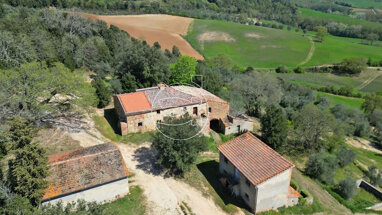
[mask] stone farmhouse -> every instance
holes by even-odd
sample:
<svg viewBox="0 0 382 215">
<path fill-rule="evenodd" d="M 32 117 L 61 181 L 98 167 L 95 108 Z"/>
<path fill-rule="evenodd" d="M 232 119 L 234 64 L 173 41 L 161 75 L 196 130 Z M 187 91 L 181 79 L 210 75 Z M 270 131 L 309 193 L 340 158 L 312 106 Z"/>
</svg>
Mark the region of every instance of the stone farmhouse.
<svg viewBox="0 0 382 215">
<path fill-rule="evenodd" d="M 245 116 L 234 117 L 229 115 L 229 103 L 209 92 L 201 88 L 186 86 L 168 86 L 164 84 L 159 84 L 158 86 L 149 88 L 139 89 L 132 93 L 114 95 L 113 97 L 115 110 L 119 120 L 119 127 L 121 135 L 126 135 L 129 133 L 144 132 L 156 130 L 158 125 L 163 121 L 164 117 L 171 116 L 180 116 L 186 113 L 194 117 L 203 130 L 202 133 L 207 133 L 211 129 L 226 134 L 236 133 L 246 130 L 253 130 L 253 122 Z"/>
<path fill-rule="evenodd" d="M 275 151 L 249 132 L 247 132 L 217 147 L 220 153 L 219 171 L 222 176 L 220 180 L 223 184 L 231 190 L 234 195 L 243 199 L 244 201 L 254 213 L 265 211 L 272 209 L 276 209 L 283 206 L 292 206 L 298 203 L 299 193 L 290 187 L 290 183 L 292 172 L 294 165 Z"/>
<path fill-rule="evenodd" d="M 49 187 L 47 188 L 42 200 L 42 204 L 54 204 L 61 200 L 65 204 L 82 199 L 90 202 L 95 201 L 101 203 L 105 201 L 110 201 L 123 196 L 129 193 L 128 177 L 128 172 L 121 154 L 118 148 L 112 142 L 71 151 L 54 154 L 49 156 L 49 161 L 51 170 L 51 174 L 47 179 L 50 183 Z"/>
</svg>

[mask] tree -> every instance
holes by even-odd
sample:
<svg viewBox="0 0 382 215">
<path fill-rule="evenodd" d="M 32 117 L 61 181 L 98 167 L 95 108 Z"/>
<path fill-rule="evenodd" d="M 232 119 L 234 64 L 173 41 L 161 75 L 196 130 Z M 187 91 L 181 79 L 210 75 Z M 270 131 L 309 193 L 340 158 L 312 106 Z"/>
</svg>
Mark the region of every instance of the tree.
<svg viewBox="0 0 382 215">
<path fill-rule="evenodd" d="M 353 179 L 349 177 L 346 178 L 342 180 L 337 184 L 335 189 L 337 193 L 345 199 L 347 200 L 348 199 L 352 198 L 355 194 L 357 190 L 357 188 L 356 181 Z"/>
<path fill-rule="evenodd" d="M 16 118 L 10 123 L 11 127 L 9 133 L 9 140 L 15 145 L 14 150 L 14 157 L 8 161 L 8 182 L 13 193 L 17 194 L 29 200 L 34 205 L 38 205 L 48 185 L 46 178 L 48 175 L 48 159 L 44 149 L 36 143 L 31 143 L 32 137 L 35 135 L 36 131 L 27 120 Z"/>
<path fill-rule="evenodd" d="M 201 135 L 199 135 L 200 128 L 197 124 L 195 120 L 191 118 L 188 114 L 186 114 L 179 118 L 173 117 L 166 117 L 160 125 L 159 131 L 154 135 L 153 146 L 158 152 L 158 163 L 169 170 L 170 174 L 182 175 L 190 169 L 190 165 L 195 162 L 199 153 L 200 152 L 206 149 L 207 144 L 205 138 Z"/>
<path fill-rule="evenodd" d="M 342 61 L 338 66 L 338 72 L 340 73 L 353 74 L 358 74 L 362 72 L 367 66 L 367 60 L 363 58 L 354 57 L 350 58 L 347 58 Z"/>
<path fill-rule="evenodd" d="M 374 113 L 372 112 L 377 109 L 382 109 L 382 97 L 374 93 L 375 94 L 370 94 L 370 93 L 365 96 L 365 100 L 362 105 L 361 107 L 367 115 L 368 114 Z"/>
<path fill-rule="evenodd" d="M 336 131 L 336 120 L 333 115 L 329 112 L 321 109 L 313 105 L 305 105 L 300 112 L 295 115 L 293 120 L 294 126 L 294 134 L 295 148 L 302 150 L 317 150 L 321 149 L 324 145 L 325 140 Z"/>
<path fill-rule="evenodd" d="M 8 123 L 9 125 L 9 130 L 5 132 L 5 139 L 9 149 L 17 149 L 22 148 L 29 144 L 36 135 L 36 130 L 32 122 L 19 117 L 15 117 Z"/>
<path fill-rule="evenodd" d="M 172 49 L 172 54 L 176 57 L 180 57 L 181 55 L 181 54 L 178 47 L 174 45 Z"/>
<path fill-rule="evenodd" d="M 171 65 L 170 68 L 171 72 L 171 76 L 170 78 L 172 83 L 191 83 L 192 80 L 196 73 L 196 69 L 197 61 L 195 58 L 187 56 L 181 56 L 176 63 Z"/>
<path fill-rule="evenodd" d="M 375 138 L 374 136 L 375 144 L 378 145 L 380 147 L 382 147 L 382 122 L 378 122 L 380 123 L 376 124 L 376 126 L 374 130 L 374 134 Z"/>
<path fill-rule="evenodd" d="M 260 116 L 263 108 L 268 105 L 274 104 L 278 104 L 280 102 L 282 95 L 281 86 L 277 79 L 268 75 L 268 74 L 256 72 L 253 72 L 241 75 L 234 79 L 231 84 L 231 92 L 235 91 L 239 93 L 243 97 L 244 107 L 246 111 L 249 115 L 256 116 Z"/>
<path fill-rule="evenodd" d="M 342 167 L 344 167 L 350 164 L 354 161 L 356 157 L 356 153 L 351 149 L 349 149 L 344 146 L 342 146 L 336 156 L 337 156 L 339 166 Z"/>
<path fill-rule="evenodd" d="M 73 114 L 79 112 L 80 108 L 74 109 L 75 106 L 83 108 L 94 104 L 96 100 L 94 89 L 90 84 L 85 82 L 85 79 L 81 71 L 72 72 L 61 63 L 57 63 L 49 67 L 43 62 L 41 63 L 34 62 L 34 63 L 25 64 L 20 67 L 8 70 L 0 70 L 0 119 L 11 117 L 18 115 L 24 118 L 34 120 L 39 122 L 52 120 L 69 112 Z"/>
<path fill-rule="evenodd" d="M 381 186 L 382 184 L 382 172 L 378 170 L 376 166 L 369 166 L 368 169 L 367 176 L 369 177 L 370 183 L 376 186 Z"/>
<path fill-rule="evenodd" d="M 15 158 L 9 161 L 8 180 L 11 186 L 13 192 L 22 196 L 30 200 L 33 205 L 38 205 L 40 202 L 45 190 L 48 186 L 48 182 L 45 180 L 48 175 L 48 159 L 45 150 L 40 146 L 35 143 L 31 143 L 21 148 L 16 150 L 15 154 Z"/>
<path fill-rule="evenodd" d="M 262 137 L 265 142 L 266 143 L 271 147 L 276 150 L 277 150 L 281 148 L 286 144 L 288 132 L 287 121 L 282 112 L 282 109 L 275 106 L 276 105 L 271 105 L 266 109 L 266 113 L 261 119 L 261 127 Z"/>
<path fill-rule="evenodd" d="M 96 105 L 100 108 L 102 108 L 106 106 L 110 103 L 111 94 L 111 90 L 105 85 L 104 81 L 100 78 L 95 78 L 92 82 L 92 86 L 96 89 L 96 93 L 98 98 L 98 105 Z"/>
<path fill-rule="evenodd" d="M 126 73 L 128 74 L 123 75 L 121 80 L 121 84 L 123 92 L 127 93 L 132 92 L 134 92 L 138 87 L 136 83 L 136 78 L 132 75 L 130 73 Z"/>
<path fill-rule="evenodd" d="M 154 42 L 153 47 L 158 48 L 156 49 L 161 49 L 161 47 L 159 43 L 160 42 L 155 41 L 157 42 Z"/>
<path fill-rule="evenodd" d="M 312 30 L 316 31 L 316 35 L 315 36 L 317 40 L 317 41 L 322 42 L 323 42 L 324 38 L 328 35 L 328 29 L 326 27 L 322 26 L 317 26 Z"/>
<path fill-rule="evenodd" d="M 371 33 L 366 36 L 366 41 L 367 39 L 370 43 L 370 45 L 374 45 L 372 44 L 376 41 L 378 41 L 379 37 L 379 35 L 375 33 Z"/>
<path fill-rule="evenodd" d="M 335 171 L 337 167 L 337 162 L 335 157 L 327 153 L 324 153 L 320 152 L 322 153 L 317 153 L 310 156 L 305 169 L 305 174 L 313 178 L 318 179 L 324 183 L 331 184 L 335 181 L 333 179 L 335 175 Z"/>
</svg>

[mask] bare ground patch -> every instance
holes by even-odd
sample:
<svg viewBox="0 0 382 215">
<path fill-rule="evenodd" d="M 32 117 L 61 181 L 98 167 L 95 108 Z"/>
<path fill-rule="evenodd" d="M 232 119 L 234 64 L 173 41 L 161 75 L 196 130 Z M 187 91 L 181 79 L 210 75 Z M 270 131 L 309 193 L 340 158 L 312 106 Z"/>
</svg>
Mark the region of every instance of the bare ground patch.
<svg viewBox="0 0 382 215">
<path fill-rule="evenodd" d="M 252 38 L 261 38 L 264 37 L 256 33 L 247 33 L 246 32 L 245 37 Z"/>
<path fill-rule="evenodd" d="M 357 148 L 365 149 L 371 151 L 382 154 L 381 148 L 380 150 L 376 145 L 372 143 L 368 140 L 363 139 L 358 137 L 350 138 L 350 137 L 346 139 L 346 141 L 348 144 Z"/>
<path fill-rule="evenodd" d="M 198 40 L 204 42 L 219 41 L 230 42 L 234 42 L 235 40 L 232 36 L 227 33 L 223 32 L 211 31 L 209 32 L 205 32 L 201 34 L 198 36 Z"/>
</svg>

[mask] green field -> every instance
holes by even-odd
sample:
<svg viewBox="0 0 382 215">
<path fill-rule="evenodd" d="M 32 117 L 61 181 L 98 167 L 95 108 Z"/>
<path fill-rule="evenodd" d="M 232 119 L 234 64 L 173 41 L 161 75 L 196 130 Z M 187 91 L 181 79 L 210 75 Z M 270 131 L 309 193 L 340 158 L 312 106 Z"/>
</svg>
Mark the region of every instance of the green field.
<svg viewBox="0 0 382 215">
<path fill-rule="evenodd" d="M 382 1 L 376 0 L 344 0 L 342 1 L 348 3 L 352 4 L 353 7 L 364 8 L 368 8 L 372 7 L 378 9 L 382 9 Z"/>
<path fill-rule="evenodd" d="M 207 58 L 211 58 L 220 54 L 224 54 L 230 57 L 234 63 L 242 67 L 251 66 L 257 68 L 275 68 L 281 65 L 290 67 L 294 67 L 303 62 L 311 49 L 311 43 L 308 36 L 303 36 L 302 32 L 297 33 L 293 31 L 273 29 L 264 27 L 243 25 L 231 22 L 212 20 L 195 20 L 192 25 L 186 38 L 191 44 L 195 48 Z M 382 54 L 381 47 L 364 45 L 360 44 L 361 40 L 341 37 L 328 36 L 323 43 L 315 43 L 315 48 L 312 57 L 302 66 L 312 66 L 339 62 L 348 57 L 370 57 L 373 59 L 382 59 Z M 204 40 L 200 40 L 200 36 L 213 32 L 228 35 L 231 39 L 231 41 Z M 248 33 L 257 36 L 255 37 L 248 37 Z"/>
<path fill-rule="evenodd" d="M 338 87 L 349 86 L 357 90 L 364 92 L 377 92 L 382 91 L 382 74 L 376 78 L 375 77 L 382 72 L 370 69 L 365 71 L 364 71 L 358 76 L 342 76 L 336 75 L 329 73 L 302 73 L 304 74 L 286 73 L 282 74 L 280 73 L 270 73 L 272 76 L 279 77 L 286 81 L 309 87 L 316 87 L 333 86 Z M 375 79 L 361 89 L 359 88 L 363 86 L 363 83 L 369 80 L 372 80 L 374 77 Z"/>
<path fill-rule="evenodd" d="M 361 109 L 362 104 L 364 101 L 363 99 L 359 98 L 355 98 L 342 96 L 336 95 L 331 94 L 322 92 L 316 92 L 316 96 L 317 95 L 324 97 L 327 97 L 331 102 L 331 106 L 335 106 L 339 104 L 342 104 L 347 106 L 351 108 L 357 109 Z"/>
<path fill-rule="evenodd" d="M 242 67 L 253 66 L 259 68 L 274 68 L 280 65 L 294 66 L 304 60 L 310 49 L 310 43 L 308 38 L 296 33 L 268 28 L 244 25 L 231 22 L 212 20 L 195 20 L 190 31 L 186 37 L 189 42 L 206 57 L 213 57 L 219 54 L 226 54 L 237 64 Z M 208 33 L 213 32 L 226 33 L 235 40 L 230 42 L 222 41 L 201 41 L 197 38 L 204 33 Z M 256 34 L 259 38 L 245 36 L 249 34 Z"/>
<path fill-rule="evenodd" d="M 360 25 L 371 28 L 382 28 L 382 24 L 381 23 L 373 22 L 368 21 L 354 18 L 348 16 L 335 14 L 326 13 L 309 9 L 304 8 L 300 8 L 302 18 L 306 18 L 323 20 L 329 22 L 339 22 L 350 25 Z"/>
<path fill-rule="evenodd" d="M 374 80 L 374 81 L 367 85 L 363 88 L 362 87 L 362 91 L 367 92 L 382 92 L 382 75 L 378 77 Z"/>
</svg>

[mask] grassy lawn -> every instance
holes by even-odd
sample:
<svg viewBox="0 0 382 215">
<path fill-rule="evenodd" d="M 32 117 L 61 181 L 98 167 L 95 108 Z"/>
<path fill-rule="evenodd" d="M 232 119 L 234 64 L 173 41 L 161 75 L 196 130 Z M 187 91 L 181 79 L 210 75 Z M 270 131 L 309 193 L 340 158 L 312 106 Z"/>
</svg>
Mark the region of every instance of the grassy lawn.
<svg viewBox="0 0 382 215">
<path fill-rule="evenodd" d="M 345 96 L 335 95 L 323 92 L 315 92 L 317 96 L 318 95 L 323 97 L 327 97 L 331 102 L 331 105 L 334 106 L 341 104 L 345 105 L 351 108 L 357 109 L 361 109 L 362 104 L 364 101 L 364 99 L 360 98 L 347 97 Z"/>
<path fill-rule="evenodd" d="M 118 199 L 110 203 L 107 203 L 106 206 L 110 208 L 112 213 L 110 214 L 119 214 L 140 215 L 144 215 L 146 211 L 146 200 L 143 194 L 143 190 L 138 186 L 130 186 L 130 193 L 124 197 Z"/>
<path fill-rule="evenodd" d="M 102 116 L 94 115 L 92 118 L 95 123 L 95 126 L 98 131 L 104 136 L 112 141 L 118 142 L 140 144 L 146 142 L 151 142 L 152 138 L 153 132 L 138 133 L 129 134 L 126 136 L 121 136 L 118 132 L 118 119 L 116 118 L 116 114 L 114 114 L 114 109 L 105 109 L 104 114 L 104 116 Z"/>
<path fill-rule="evenodd" d="M 207 58 L 211 58 L 220 54 L 225 54 L 231 58 L 234 63 L 242 67 L 251 66 L 257 68 L 275 68 L 281 65 L 285 65 L 289 67 L 295 67 L 300 63 L 305 60 L 311 48 L 311 44 L 307 36 L 303 36 L 302 32 L 297 33 L 286 29 L 281 30 L 263 27 L 243 25 L 231 22 L 215 20 L 194 20 L 189 32 L 185 38 L 200 52 Z M 315 51 L 312 57 L 304 66 L 312 66 L 339 62 L 348 57 L 362 57 L 376 59 L 382 59 L 381 47 L 360 44 L 363 40 L 351 38 L 329 36 L 321 43 L 315 43 Z M 225 33 L 234 40 L 228 41 L 223 41 L 216 37 L 208 41 L 200 41 L 198 36 L 210 32 Z M 346 17 L 352 20 L 363 21 Z M 382 25 L 382 24 L 371 23 L 374 25 Z M 321 16 L 331 14 L 318 14 Z M 309 35 L 313 35 L 310 31 Z"/>
</svg>

